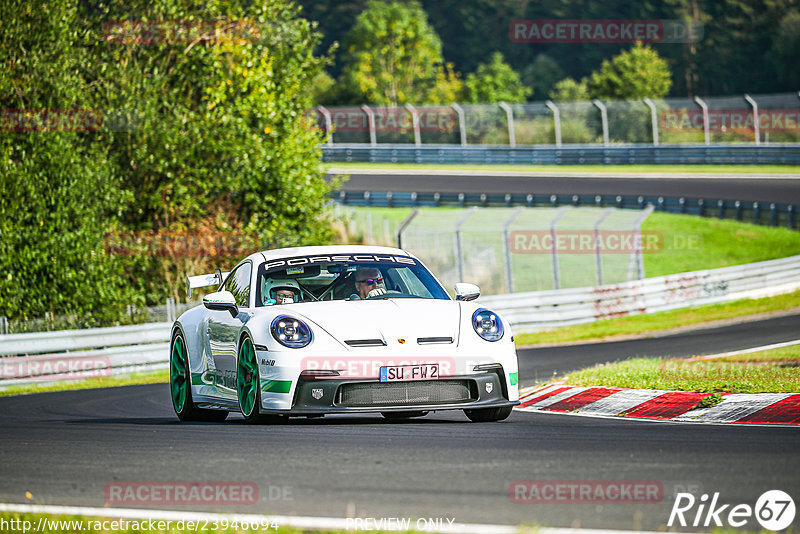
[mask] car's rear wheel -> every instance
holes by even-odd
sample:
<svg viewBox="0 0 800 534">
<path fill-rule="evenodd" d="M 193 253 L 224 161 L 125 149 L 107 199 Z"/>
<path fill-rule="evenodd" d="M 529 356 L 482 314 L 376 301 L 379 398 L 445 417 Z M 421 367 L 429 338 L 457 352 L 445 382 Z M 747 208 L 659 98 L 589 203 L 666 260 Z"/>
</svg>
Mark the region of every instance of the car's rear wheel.
<svg viewBox="0 0 800 534">
<path fill-rule="evenodd" d="M 173 337 L 170 355 L 170 388 L 173 407 L 180 421 L 204 421 L 221 422 L 228 416 L 227 411 L 198 408 L 193 402 L 191 390 L 191 378 L 187 347 L 182 333 L 178 330 Z"/>
<path fill-rule="evenodd" d="M 474 422 L 488 422 L 501 421 L 509 417 L 512 412 L 513 406 L 506 406 L 506 407 L 465 410 L 464 411 L 467 417 Z"/>
<path fill-rule="evenodd" d="M 237 393 L 240 409 L 247 423 L 255 424 L 276 423 L 285 422 L 286 418 L 283 416 L 260 414 L 261 397 L 260 376 L 254 348 L 252 341 L 249 337 L 244 337 L 240 346 L 237 361 Z"/>
<path fill-rule="evenodd" d="M 400 411 L 398 412 L 381 412 L 381 415 L 385 418 L 391 420 L 399 420 L 417 417 L 421 417 L 426 415 L 430 412 L 426 411 Z"/>
</svg>

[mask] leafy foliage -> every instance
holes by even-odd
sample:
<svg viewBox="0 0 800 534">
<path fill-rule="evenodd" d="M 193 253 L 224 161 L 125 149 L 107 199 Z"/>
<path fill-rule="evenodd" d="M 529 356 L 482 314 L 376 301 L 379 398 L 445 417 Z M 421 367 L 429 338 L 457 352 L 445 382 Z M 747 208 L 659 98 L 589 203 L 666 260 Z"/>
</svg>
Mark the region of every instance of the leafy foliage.
<svg viewBox="0 0 800 534">
<path fill-rule="evenodd" d="M 520 72 L 520 77 L 522 82 L 533 90 L 532 97 L 537 100 L 544 100 L 554 87 L 557 82 L 565 78 L 565 74 L 563 70 L 553 58 L 546 54 L 540 52 L 532 63 L 524 67 Z"/>
<path fill-rule="evenodd" d="M 371 0 L 366 9 L 358 17 L 355 24 L 346 37 L 344 49 L 347 56 L 342 75 L 341 82 L 350 92 L 362 95 L 362 102 L 385 105 L 437 103 L 454 102 L 461 83 L 450 65 L 445 65 L 442 58 L 441 41 L 429 24 L 425 13 L 420 4 L 414 1 L 408 3 L 396 2 L 387 3 L 377 0 Z"/>
<path fill-rule="evenodd" d="M 475 73 L 469 74 L 466 80 L 463 95 L 464 102 L 483 103 L 506 102 L 512 103 L 524 102 L 533 91 L 521 83 L 518 73 L 505 63 L 501 53 L 495 51 L 489 63 L 479 65 Z"/>
<path fill-rule="evenodd" d="M 649 47 L 637 42 L 631 50 L 623 52 L 610 60 L 603 61 L 601 68 L 592 74 L 589 80 L 590 92 L 594 98 L 617 99 L 640 98 L 646 97 L 657 98 L 666 96 L 671 86 L 670 72 L 666 61 L 660 57 L 656 51 Z"/>
<path fill-rule="evenodd" d="M 565 78 L 555 84 L 549 95 L 550 99 L 557 102 L 573 102 L 589 100 L 589 91 L 585 80 L 577 81 L 571 78 Z"/>
<path fill-rule="evenodd" d="M 46 131 L 3 133 L 0 137 L 0 172 L 4 194 L 0 200 L 2 265 L 0 312 L 13 318 L 51 311 L 65 313 L 122 309 L 124 303 L 162 303 L 166 296 L 183 297 L 183 278 L 197 268 L 230 267 L 246 250 L 225 245 L 235 237 L 253 248 L 321 243 L 329 238 L 324 206 L 330 190 L 320 163 L 320 133 L 304 113 L 312 105 L 310 86 L 327 61 L 312 54 L 320 37 L 286 0 L 227 0 L 200 6 L 186 0 L 114 0 L 89 6 L 76 0 L 59 0 L 44 6 L 14 1 L 3 4 L 0 61 L 10 67 L 0 73 L 0 107 L 7 109 L 90 109 L 106 118 L 100 130 L 71 132 Z M 216 244 L 207 250 L 161 246 L 161 237 L 209 235 Z M 142 21 L 158 25 L 181 21 L 199 33 L 183 39 L 172 28 L 134 29 Z M 107 254 L 107 234 L 139 236 Z M 121 38 L 112 32 L 123 27 Z"/>
<path fill-rule="evenodd" d="M 104 253 L 103 237 L 112 225 L 106 218 L 123 199 L 101 143 L 95 142 L 88 133 L 55 131 L 61 129 L 45 120 L 44 110 L 54 110 L 56 116 L 90 108 L 87 85 L 78 73 L 88 67 L 88 58 L 83 49 L 71 45 L 81 38 L 81 30 L 76 22 L 77 13 L 70 1 L 51 2 L 47 10 L 31 8 L 27 2 L 7 2 L 0 9 L 4 30 L 0 34 L 0 63 L 6 66 L 0 75 L 0 108 L 28 115 L 31 122 L 15 131 L 20 123 L 6 122 L 0 135 L 0 240 L 0 315 L 19 317 L 41 316 L 46 313 L 73 314 L 96 310 L 107 320 L 113 313 L 107 309 L 131 300 L 131 293 L 120 284 L 121 268 Z"/>
<path fill-rule="evenodd" d="M 586 2 L 582 0 L 562 0 L 543 2 L 512 0 L 421 0 L 429 21 L 440 37 L 444 59 L 453 63 L 454 69 L 465 74 L 475 71 L 479 64 L 489 59 L 489 51 L 499 51 L 514 69 L 522 73 L 524 83 L 534 88 L 533 98 L 540 101 L 553 87 L 537 87 L 525 73 L 542 53 L 548 56 L 563 70 L 552 82 L 567 77 L 581 79 L 599 68 L 603 60 L 610 58 L 631 47 L 629 43 L 547 43 L 524 45 L 509 40 L 509 22 L 516 19 L 659 20 L 691 21 L 703 25 L 703 37 L 695 43 L 656 43 L 652 45 L 669 64 L 674 74 L 671 95 L 714 95 L 797 91 L 797 86 L 788 75 L 798 70 L 794 67 L 797 55 L 787 55 L 776 61 L 775 53 L 786 44 L 791 43 L 798 32 L 785 34 L 785 19 L 798 10 L 797 0 L 728 0 L 721 2 L 690 0 L 670 0 L 654 2 Z M 308 17 L 319 22 L 324 38 L 320 51 L 326 51 L 331 42 L 342 41 L 358 15 L 366 6 L 368 0 L 298 0 L 305 8 Z M 345 55 L 340 53 L 330 74 L 337 78 Z"/>
<path fill-rule="evenodd" d="M 771 50 L 771 60 L 780 81 L 794 88 L 800 86 L 800 72 L 797 67 L 797 61 L 800 56 L 800 11 L 794 10 L 787 13 L 781 20 L 779 28 L 774 38 Z"/>
</svg>

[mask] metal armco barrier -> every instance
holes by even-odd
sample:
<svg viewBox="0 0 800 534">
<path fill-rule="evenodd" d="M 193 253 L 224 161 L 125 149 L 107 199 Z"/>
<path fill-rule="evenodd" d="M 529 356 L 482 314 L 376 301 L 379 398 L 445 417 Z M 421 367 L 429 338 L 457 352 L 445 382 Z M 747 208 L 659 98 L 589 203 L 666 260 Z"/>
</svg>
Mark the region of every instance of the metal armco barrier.
<svg viewBox="0 0 800 534">
<path fill-rule="evenodd" d="M 788 258 L 717 269 L 683 273 L 634 281 L 615 285 L 486 296 L 479 299 L 480 303 L 502 314 L 518 332 L 533 331 L 630 315 L 663 311 L 698 305 L 719 303 L 744 298 L 759 298 L 800 289 L 800 255 Z"/>
<path fill-rule="evenodd" d="M 526 165 L 581 164 L 707 164 L 742 165 L 771 164 L 794 165 L 800 164 L 800 144 L 791 143 L 783 144 L 754 145 L 753 144 L 696 144 L 662 145 L 637 144 L 608 146 L 594 145 L 551 146 L 547 145 L 512 147 L 508 146 L 412 145 L 380 145 L 356 144 L 328 146 L 322 146 L 324 162 L 421 163 L 426 164 L 522 164 Z"/>
<path fill-rule="evenodd" d="M 0 362 L 0 385 L 5 386 L 42 381 L 87 378 L 143 370 L 150 370 L 168 367 L 169 358 L 169 336 L 172 323 L 152 323 L 130 326 L 4 335 L 0 335 Z"/>
<path fill-rule="evenodd" d="M 724 302 L 742 298 L 755 298 L 793 291 L 800 288 L 800 256 L 718 269 L 683 273 L 605 286 L 488 296 L 479 298 L 480 303 L 503 314 L 518 332 L 539 330 L 622 316 L 662 311 L 697 305 Z M 133 326 L 5 335 L 0 339 L 0 381 L 0 387 L 49 380 L 75 379 L 143 370 L 167 368 L 169 360 L 169 339 L 171 323 L 154 323 Z"/>
<path fill-rule="evenodd" d="M 494 207 L 513 207 L 517 206 L 538 207 L 578 206 L 611 207 L 630 209 L 643 209 L 651 203 L 657 211 L 730 219 L 768 226 L 777 226 L 800 230 L 800 218 L 797 213 L 799 207 L 789 204 L 767 203 L 733 200 L 669 197 L 601 195 L 495 194 L 485 194 L 405 192 L 340 191 L 332 194 L 331 198 L 344 205 L 386 207 L 425 207 L 448 206 L 469 207 L 473 206 Z"/>
</svg>

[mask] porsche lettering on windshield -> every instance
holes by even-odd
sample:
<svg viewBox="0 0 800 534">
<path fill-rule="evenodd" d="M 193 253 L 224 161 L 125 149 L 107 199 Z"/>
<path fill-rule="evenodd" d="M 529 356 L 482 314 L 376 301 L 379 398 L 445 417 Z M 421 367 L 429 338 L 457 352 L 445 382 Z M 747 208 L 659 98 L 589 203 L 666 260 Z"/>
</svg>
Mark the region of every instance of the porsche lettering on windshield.
<svg viewBox="0 0 800 534">
<path fill-rule="evenodd" d="M 447 293 L 429 271 L 415 258 L 401 255 L 363 254 L 342 254 L 338 255 L 313 255 L 267 261 L 260 266 L 256 287 L 256 306 L 288 305 L 324 301 L 336 301 L 377 300 L 407 298 L 423 298 L 449 300 Z"/>
<path fill-rule="evenodd" d="M 267 270 L 282 267 L 293 267 L 305 265 L 314 265 L 328 263 L 344 263 L 355 262 L 362 263 L 391 262 L 400 264 L 413 265 L 419 265 L 413 258 L 389 255 L 385 256 L 379 255 L 368 255 L 360 254 L 358 255 L 342 255 L 324 256 L 302 257 L 278 260 L 266 262 L 263 267 Z"/>
</svg>

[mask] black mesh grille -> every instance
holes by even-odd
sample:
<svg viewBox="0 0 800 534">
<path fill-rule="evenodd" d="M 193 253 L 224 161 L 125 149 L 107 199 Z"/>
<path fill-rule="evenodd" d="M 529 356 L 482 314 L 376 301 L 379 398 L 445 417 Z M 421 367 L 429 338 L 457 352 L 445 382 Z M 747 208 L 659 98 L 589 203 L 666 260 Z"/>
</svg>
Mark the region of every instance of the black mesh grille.
<svg viewBox="0 0 800 534">
<path fill-rule="evenodd" d="M 337 394 L 337 404 L 348 407 L 391 406 L 395 405 L 432 404 L 448 404 L 468 401 L 477 399 L 477 388 L 472 380 L 433 380 L 431 381 L 418 381 L 383 383 L 364 383 L 342 384 Z"/>
</svg>

